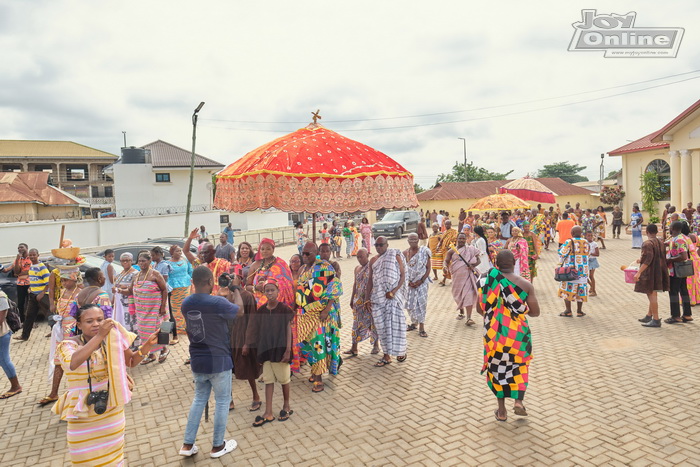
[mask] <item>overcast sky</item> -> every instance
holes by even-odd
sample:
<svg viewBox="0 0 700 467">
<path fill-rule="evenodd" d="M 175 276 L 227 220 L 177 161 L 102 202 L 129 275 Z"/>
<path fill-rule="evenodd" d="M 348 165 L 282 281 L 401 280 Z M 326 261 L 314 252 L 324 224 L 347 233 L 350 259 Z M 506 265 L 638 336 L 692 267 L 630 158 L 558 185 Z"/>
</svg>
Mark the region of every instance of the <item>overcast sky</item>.
<svg viewBox="0 0 700 467">
<path fill-rule="evenodd" d="M 185 148 L 191 148 L 191 113 L 200 101 L 206 101 L 198 125 L 197 152 L 227 165 L 268 141 L 304 126 L 318 107 L 326 127 L 383 151 L 412 171 L 421 186 L 431 187 L 439 173 L 449 172 L 455 161 L 463 161 L 462 136 L 468 139 L 468 160 L 493 171 L 514 170 L 513 177 L 535 172 L 545 164 L 564 160 L 589 166 L 583 174 L 597 181 L 601 154 L 657 130 L 700 97 L 700 72 L 670 77 L 700 69 L 699 9 L 695 0 L 618 2 L 505 1 L 480 3 L 460 1 L 261 1 L 123 1 L 116 2 L 54 1 L 9 2 L 0 1 L 0 55 L 4 67 L 0 79 L 0 104 L 5 122 L 0 138 L 71 140 L 119 155 L 124 130 L 129 145 L 141 145 L 160 139 Z M 637 12 L 636 27 L 685 27 L 678 58 L 605 59 L 602 52 L 567 52 L 581 8 L 597 9 L 600 14 Z M 621 167 L 619 158 L 605 158 L 605 172 Z M 409 118 L 395 118 L 466 110 L 472 111 Z"/>
</svg>

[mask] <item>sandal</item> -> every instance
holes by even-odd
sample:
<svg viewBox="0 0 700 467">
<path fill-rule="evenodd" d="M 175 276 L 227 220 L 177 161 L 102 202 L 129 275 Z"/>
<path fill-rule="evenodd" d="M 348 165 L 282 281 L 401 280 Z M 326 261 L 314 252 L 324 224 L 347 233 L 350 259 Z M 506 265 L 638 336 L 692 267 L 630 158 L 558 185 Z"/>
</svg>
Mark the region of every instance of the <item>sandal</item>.
<svg viewBox="0 0 700 467">
<path fill-rule="evenodd" d="M 53 402 L 56 402 L 58 399 L 58 397 L 51 397 L 47 396 L 38 401 L 37 405 L 43 407 Z"/>
<path fill-rule="evenodd" d="M 420 337 L 427 338 L 428 336 L 427 332 L 423 331 L 420 331 L 419 334 Z"/>
<path fill-rule="evenodd" d="M 229 405 L 229 409 L 227 410 L 231 411 L 235 410 L 235 404 L 233 400 L 232 400 Z"/>
<path fill-rule="evenodd" d="M 378 349 L 373 349 L 370 353 L 375 355 L 379 353 L 379 349 L 377 348 Z"/>
<path fill-rule="evenodd" d="M 263 416 L 257 416 L 255 419 L 254 423 L 251 425 L 254 427 L 260 427 L 275 420 L 275 416 L 271 419 L 264 418 Z"/>
<path fill-rule="evenodd" d="M 316 381 L 315 378 L 315 376 L 311 375 L 313 376 L 309 377 L 308 382 L 313 383 Z"/>
<path fill-rule="evenodd" d="M 382 358 L 373 366 L 378 367 L 383 367 L 392 363 L 391 361 L 387 361 Z"/>
<path fill-rule="evenodd" d="M 161 364 L 165 362 L 170 352 L 170 350 L 166 350 L 165 352 L 161 352 L 158 358 L 158 363 L 162 363 Z"/>
<path fill-rule="evenodd" d="M 516 415 L 523 416 L 528 416 L 526 409 L 524 406 L 514 406 L 514 412 Z"/>
<path fill-rule="evenodd" d="M 351 358 L 359 356 L 358 355 L 358 353 L 351 350 L 347 350 L 342 353 L 344 355 L 348 355 L 347 359 L 348 358 Z"/>
<path fill-rule="evenodd" d="M 455 318 L 458 320 L 464 319 L 465 317 L 465 315 L 461 313 Z"/>
<path fill-rule="evenodd" d="M 7 399 L 21 393 L 22 391 L 22 389 L 20 389 L 16 391 L 9 391 L 1 395 L 0 394 L 0 399 Z"/>
<path fill-rule="evenodd" d="M 281 410 L 279 416 L 278 421 L 282 422 L 288 420 L 290 416 L 294 413 L 294 411 L 290 409 L 289 411 Z"/>
<path fill-rule="evenodd" d="M 417 326 L 414 324 L 408 325 L 406 331 L 409 332 L 417 329 Z"/>
<path fill-rule="evenodd" d="M 577 311 L 577 317 L 582 317 L 586 316 L 586 313 Z"/>
<path fill-rule="evenodd" d="M 663 321 L 667 324 L 682 324 L 683 322 L 683 320 L 677 320 L 671 317 L 666 319 Z"/>
<path fill-rule="evenodd" d="M 401 356 L 397 356 L 396 359 L 399 363 L 402 363 L 406 361 L 407 357 L 407 352 L 405 355 Z"/>
<path fill-rule="evenodd" d="M 260 401 L 253 401 L 253 402 L 248 410 L 250 411 L 248 412 L 253 412 L 258 410 L 261 408 L 262 404 L 262 402 Z"/>
<path fill-rule="evenodd" d="M 191 359 L 189 358 L 185 360 L 184 365 L 190 365 L 191 361 Z"/>
<path fill-rule="evenodd" d="M 323 382 L 321 381 L 315 381 L 313 385 L 312 392 L 317 393 L 324 391 L 325 387 Z"/>
<path fill-rule="evenodd" d="M 682 322 L 686 323 L 688 322 L 692 322 L 694 318 L 690 317 L 683 316 L 682 318 Z"/>
<path fill-rule="evenodd" d="M 173 345 L 179 343 L 179 339 L 178 338 L 174 338 L 170 341 L 170 345 Z"/>
<path fill-rule="evenodd" d="M 471 326 L 475 325 L 475 321 L 473 319 L 469 318 L 466 322 L 465 325 L 467 326 Z"/>
<path fill-rule="evenodd" d="M 146 365 L 156 361 L 156 359 L 152 354 L 148 354 L 150 355 L 142 361 L 141 364 L 142 365 Z"/>
<path fill-rule="evenodd" d="M 565 312 L 567 311 L 560 313 L 559 316 L 564 317 L 573 317 L 572 313 L 570 312 Z"/>
<path fill-rule="evenodd" d="M 495 410 L 494 413 L 496 420 L 500 422 L 506 422 L 507 420 L 507 415 L 505 419 L 502 419 L 498 417 L 498 410 Z"/>
</svg>

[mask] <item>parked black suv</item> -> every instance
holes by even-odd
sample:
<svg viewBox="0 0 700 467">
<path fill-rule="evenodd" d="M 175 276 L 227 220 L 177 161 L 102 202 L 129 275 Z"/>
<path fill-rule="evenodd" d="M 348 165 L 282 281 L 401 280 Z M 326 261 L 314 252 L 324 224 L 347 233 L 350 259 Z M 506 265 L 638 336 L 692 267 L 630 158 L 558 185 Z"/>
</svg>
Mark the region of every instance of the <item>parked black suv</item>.
<svg viewBox="0 0 700 467">
<path fill-rule="evenodd" d="M 420 216 L 418 212 L 411 210 L 405 211 L 395 211 L 389 212 L 379 221 L 372 225 L 372 233 L 375 238 L 380 235 L 387 236 L 393 236 L 400 239 L 404 234 L 417 232 L 417 227 L 420 220 Z"/>
</svg>

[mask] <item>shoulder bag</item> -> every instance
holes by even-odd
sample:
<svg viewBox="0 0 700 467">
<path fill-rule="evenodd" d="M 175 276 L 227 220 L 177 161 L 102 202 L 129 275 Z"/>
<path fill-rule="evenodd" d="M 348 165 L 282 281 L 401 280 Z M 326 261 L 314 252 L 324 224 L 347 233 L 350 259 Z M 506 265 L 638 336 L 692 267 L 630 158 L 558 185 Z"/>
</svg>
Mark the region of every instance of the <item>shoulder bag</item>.
<svg viewBox="0 0 700 467">
<path fill-rule="evenodd" d="M 571 253 L 566 256 L 562 262 L 562 266 L 556 267 L 554 273 L 554 280 L 560 282 L 566 282 L 573 281 L 578 279 L 578 273 L 575 267 L 567 266 L 563 265 L 566 263 L 569 256 L 574 256 L 576 255 Z M 572 253 L 574 248 L 573 241 L 571 247 L 572 249 Z"/>
</svg>

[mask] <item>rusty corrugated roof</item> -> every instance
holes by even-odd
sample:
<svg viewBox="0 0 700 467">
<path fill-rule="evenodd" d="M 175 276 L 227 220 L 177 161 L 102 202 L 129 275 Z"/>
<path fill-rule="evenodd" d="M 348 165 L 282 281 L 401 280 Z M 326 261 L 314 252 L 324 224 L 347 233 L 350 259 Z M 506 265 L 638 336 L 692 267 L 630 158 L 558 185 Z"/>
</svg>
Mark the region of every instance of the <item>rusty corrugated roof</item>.
<svg viewBox="0 0 700 467">
<path fill-rule="evenodd" d="M 438 183 L 436 187 L 418 194 L 417 197 L 419 201 L 444 200 L 477 199 L 498 193 L 498 188 L 513 180 L 491 180 L 489 181 L 467 182 L 444 182 Z M 590 195 L 591 191 L 584 188 L 573 185 L 559 178 L 535 178 L 558 196 L 581 195 Z"/>
<path fill-rule="evenodd" d="M 52 186 L 48 185 L 48 173 L 40 172 L 4 172 L 0 174 L 0 204 L 5 203 L 34 203 L 53 206 L 60 205 L 76 206 L 81 205 L 78 201 Z"/>
<path fill-rule="evenodd" d="M 157 168 L 182 167 L 190 167 L 191 161 L 191 151 L 186 150 L 161 140 L 158 140 L 141 147 L 151 151 L 152 167 Z M 204 168 L 221 169 L 225 165 L 197 154 L 195 154 L 195 167 Z"/>
<path fill-rule="evenodd" d="M 69 141 L 51 141 L 29 140 L 0 140 L 0 158 L 18 158 L 61 159 L 71 158 L 88 159 L 105 159 L 111 161 L 117 160 L 118 156 L 73 142 Z"/>
</svg>

